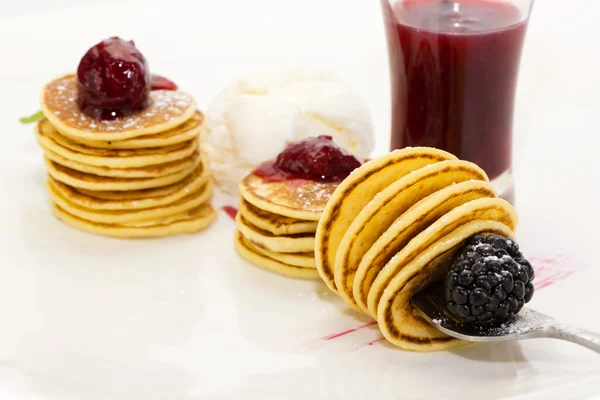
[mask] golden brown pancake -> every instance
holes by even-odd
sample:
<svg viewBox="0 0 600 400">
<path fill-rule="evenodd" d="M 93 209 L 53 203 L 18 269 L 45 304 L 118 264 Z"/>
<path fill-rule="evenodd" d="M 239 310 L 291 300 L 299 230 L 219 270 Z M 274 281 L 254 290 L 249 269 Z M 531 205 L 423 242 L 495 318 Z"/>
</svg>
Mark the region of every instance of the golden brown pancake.
<svg viewBox="0 0 600 400">
<path fill-rule="evenodd" d="M 332 290 L 338 289 L 341 296 L 350 306 L 367 313 L 376 319 L 385 338 L 401 348 L 422 351 L 443 350 L 466 344 L 445 335 L 417 315 L 410 302 L 412 297 L 434 282 L 443 280 L 453 259 L 455 251 L 471 236 L 480 233 L 494 233 L 513 238 L 517 220 L 516 211 L 507 201 L 498 198 L 485 173 L 474 164 L 457 160 L 452 155 L 429 148 L 406 148 L 367 163 L 355 171 L 339 185 L 326 206 L 316 232 L 315 261 L 319 274 Z M 330 255 L 335 251 L 333 267 Z"/>
<path fill-rule="evenodd" d="M 334 267 L 334 275 L 335 283 L 341 297 L 352 307 L 359 310 L 353 295 L 354 276 L 363 256 L 395 220 L 411 207 L 422 199 L 439 190 L 459 182 L 474 180 L 488 180 L 487 176 L 484 171 L 474 164 L 466 161 L 456 160 L 449 160 L 427 165 L 399 179 L 378 193 L 358 214 L 345 232 L 337 250 Z"/>
<path fill-rule="evenodd" d="M 77 103 L 78 89 L 75 76 L 71 74 L 55 79 L 43 88 L 41 98 L 42 111 L 45 117 L 36 126 L 36 138 L 45 153 L 45 163 L 48 173 L 47 189 L 53 202 L 53 209 L 58 218 L 80 229 L 102 235 L 120 237 L 157 237 L 186 232 L 196 232 L 205 228 L 215 219 L 216 213 L 208 203 L 212 193 L 212 181 L 203 161 L 198 137 L 206 127 L 204 115 L 198 111 L 191 95 L 178 91 L 156 90 L 149 92 L 147 107 L 131 115 L 110 120 L 92 118 L 81 112 Z"/>
<path fill-rule="evenodd" d="M 278 236 L 274 235 L 269 232 L 260 229 L 248 222 L 239 212 L 236 218 L 237 228 L 244 237 L 255 246 L 261 248 L 274 252 L 281 253 L 302 253 L 314 251 L 314 234 L 308 234 L 282 235 Z"/>
<path fill-rule="evenodd" d="M 45 118 L 37 122 L 35 130 L 37 135 L 45 139 L 45 143 L 53 143 L 55 147 L 59 147 L 63 149 L 71 151 L 78 154 L 100 157 L 118 158 L 126 158 L 136 156 L 160 155 L 180 150 L 188 146 L 190 141 L 196 138 L 197 135 L 187 141 L 161 147 L 126 149 L 111 148 L 107 149 L 103 148 L 96 148 L 83 144 L 77 142 L 66 136 L 60 134 L 49 121 Z"/>
<path fill-rule="evenodd" d="M 77 138 L 77 142 L 88 147 L 96 149 L 145 149 L 169 146 L 185 142 L 202 135 L 206 129 L 206 120 L 204 116 L 200 111 L 196 110 L 193 116 L 182 124 L 168 131 L 150 135 L 141 136 L 129 139 L 116 141 L 104 140 L 94 140 L 82 138 Z"/>
<path fill-rule="evenodd" d="M 413 260 L 421 257 L 421 253 L 427 248 L 442 238 L 461 226 L 476 220 L 489 222 L 494 221 L 498 222 L 512 231 L 516 228 L 518 218 L 514 209 L 507 201 L 497 198 L 481 198 L 458 206 L 443 216 L 417 235 L 404 247 L 376 274 L 370 274 L 376 277 L 371 285 L 367 299 L 367 306 L 372 316 L 377 316 L 378 308 L 382 295 L 389 285 L 391 280 L 409 263 Z M 381 268 L 381 266 L 372 265 L 368 268 Z M 363 282 L 364 285 L 371 282 Z"/>
<path fill-rule="evenodd" d="M 321 182 L 305 180 L 291 180 L 280 182 L 263 182 L 262 178 L 250 173 L 240 184 L 240 189 L 242 196 L 247 202 L 264 211 L 296 219 L 312 221 L 318 221 L 327 202 L 337 186 L 338 182 Z"/>
<path fill-rule="evenodd" d="M 68 160 L 87 165 L 121 169 L 141 167 L 163 164 L 183 159 L 192 155 L 198 150 L 198 139 L 196 138 L 186 142 L 162 148 L 141 149 L 133 150 L 121 150 L 93 149 L 64 140 L 61 144 L 54 139 L 59 137 L 47 133 L 52 130 L 47 120 L 42 120 L 38 125 L 36 131 L 36 138 L 44 150 L 50 151 Z"/>
<path fill-rule="evenodd" d="M 156 90 L 149 92 L 149 106 L 141 111 L 130 116 L 113 120 L 100 120 L 89 117 L 82 113 L 77 104 L 78 92 L 75 75 L 70 74 L 54 80 L 49 83 L 43 88 L 41 98 L 41 108 L 45 116 L 59 132 L 72 138 L 99 141 L 116 141 L 156 134 L 170 130 L 182 124 L 191 118 L 196 111 L 195 102 L 191 95 L 178 91 Z"/>
<path fill-rule="evenodd" d="M 123 178 L 146 178 L 159 177 L 173 174 L 184 170 L 188 170 L 197 164 L 201 154 L 197 151 L 190 156 L 183 159 L 161 164 L 143 167 L 125 168 L 114 168 L 94 166 L 80 163 L 75 161 L 69 160 L 53 152 L 42 145 L 45 156 L 52 161 L 65 167 L 89 174 L 108 177 Z"/>
<path fill-rule="evenodd" d="M 188 170 L 184 170 L 167 176 L 152 178 L 121 178 L 103 177 L 95 175 L 83 173 L 60 165 L 46 158 L 46 165 L 48 172 L 54 179 L 64 183 L 72 187 L 94 191 L 134 191 L 154 188 L 171 185 L 184 179 L 197 167 L 195 166 Z"/>
<path fill-rule="evenodd" d="M 216 213 L 211 206 L 206 204 L 189 211 L 189 218 L 185 220 L 181 220 L 167 224 L 161 224 L 138 227 L 131 227 L 116 225 L 96 223 L 84 220 L 74 216 L 68 213 L 55 204 L 53 204 L 53 211 L 57 218 L 74 227 L 87 232 L 105 236 L 109 236 L 123 238 L 140 238 L 161 237 L 184 233 L 194 233 L 202 230 L 206 228 L 213 222 L 216 217 Z"/>
<path fill-rule="evenodd" d="M 248 242 L 250 246 L 254 251 L 267 257 L 286 264 L 293 266 L 316 269 L 316 266 L 314 258 L 314 252 L 296 253 L 281 253 L 273 252 L 269 250 L 255 246 Z"/>
<path fill-rule="evenodd" d="M 308 221 L 287 217 L 262 210 L 241 198 L 239 206 L 239 212 L 249 222 L 260 229 L 265 230 L 275 235 L 285 235 L 305 233 L 312 233 L 316 232 L 317 225 L 317 221 Z"/>
<path fill-rule="evenodd" d="M 396 219 L 392 225 L 376 241 L 362 258 L 354 278 L 353 289 L 353 297 L 360 309 L 367 314 L 369 314 L 367 303 L 368 293 L 374 280 L 381 269 L 417 235 L 443 216 L 457 207 L 468 202 L 482 198 L 493 198 L 497 197 L 495 190 L 489 183 L 482 181 L 467 181 L 452 185 L 438 191 L 423 199 L 409 209 Z"/>
<path fill-rule="evenodd" d="M 82 207 L 70 202 L 49 180 L 47 187 L 50 196 L 55 204 L 65 211 L 72 215 L 87 221 L 115 225 L 122 225 L 127 223 L 145 221 L 155 221 L 161 218 L 168 217 L 188 211 L 208 202 L 212 193 L 212 182 L 210 180 L 195 192 L 172 203 L 162 206 L 145 209 L 121 210 L 95 210 L 90 208 Z"/>
<path fill-rule="evenodd" d="M 240 232 L 236 231 L 234 241 L 237 252 L 243 258 L 255 265 L 270 271 L 286 276 L 295 278 L 318 279 L 319 276 L 316 269 L 299 267 L 287 264 L 270 258 L 257 252 L 254 247 Z"/>
<path fill-rule="evenodd" d="M 381 331 L 386 339 L 395 345 L 408 350 L 427 351 L 446 350 L 465 345 L 466 343 L 447 336 L 417 315 L 416 311 L 412 306 L 410 300 L 414 295 L 423 290 L 436 281 L 442 280 L 447 273 L 455 252 L 470 236 L 480 233 L 497 234 L 506 237 L 514 237 L 513 231 L 500 222 L 487 220 L 474 220 L 458 227 L 426 248 L 415 258 L 398 271 L 389 282 L 383 293 L 377 309 L 377 320 Z"/>
<path fill-rule="evenodd" d="M 170 204 L 175 202 L 192 193 L 197 191 L 207 183 L 210 178 L 209 173 L 200 166 L 188 177 L 176 184 L 177 189 L 171 193 L 160 195 L 155 195 L 151 192 L 159 193 L 157 189 L 152 189 L 143 191 L 119 192 L 99 192 L 85 191 L 85 193 L 56 180 L 49 176 L 48 181 L 55 191 L 59 192 L 62 197 L 66 199 L 71 203 L 84 208 L 99 210 L 129 210 L 153 208 Z"/>
<path fill-rule="evenodd" d="M 79 188 L 71 188 L 78 192 L 94 199 L 105 200 L 112 200 L 123 201 L 149 199 L 161 198 L 165 196 L 170 196 L 182 190 L 193 180 L 202 175 L 204 180 L 209 178 L 206 175 L 210 173 L 206 170 L 205 164 L 201 159 L 200 163 L 192 173 L 181 180 L 175 183 L 165 186 L 154 188 L 138 190 L 122 191 L 106 191 L 90 190 Z"/>
<path fill-rule="evenodd" d="M 429 148 L 407 148 L 394 151 L 382 157 L 368 162 L 352 172 L 337 188 L 331 197 L 324 210 L 317 229 L 316 236 L 315 256 L 318 270 L 322 278 L 330 289 L 336 293 L 338 292 L 334 279 L 334 266 L 336 254 L 341 240 L 353 221 L 361 211 L 377 194 L 402 177 L 424 166 L 447 160 L 456 160 L 455 156 L 440 150 Z"/>
</svg>

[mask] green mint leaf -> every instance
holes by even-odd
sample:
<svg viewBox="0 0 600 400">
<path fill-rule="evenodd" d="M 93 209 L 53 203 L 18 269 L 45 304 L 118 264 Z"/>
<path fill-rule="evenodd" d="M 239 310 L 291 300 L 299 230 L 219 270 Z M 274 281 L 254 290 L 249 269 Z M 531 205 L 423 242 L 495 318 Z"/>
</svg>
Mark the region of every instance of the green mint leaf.
<svg viewBox="0 0 600 400">
<path fill-rule="evenodd" d="M 42 119 L 44 116 L 43 112 L 41 111 L 39 111 L 34 114 L 28 117 L 23 117 L 19 119 L 20 123 L 25 124 L 33 123 L 38 121 Z"/>
</svg>

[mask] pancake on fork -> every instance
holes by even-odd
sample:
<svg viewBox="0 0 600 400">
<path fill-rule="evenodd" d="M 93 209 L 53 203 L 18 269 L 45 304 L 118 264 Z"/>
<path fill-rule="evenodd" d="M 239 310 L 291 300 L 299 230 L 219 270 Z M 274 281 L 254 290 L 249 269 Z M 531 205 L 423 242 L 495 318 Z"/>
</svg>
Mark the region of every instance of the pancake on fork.
<svg viewBox="0 0 600 400">
<path fill-rule="evenodd" d="M 356 170 L 341 183 L 331 197 L 318 224 L 316 235 L 315 259 L 318 272 L 330 289 L 338 293 L 349 306 L 376 319 L 385 338 L 397 346 L 412 350 L 427 351 L 453 348 L 465 344 L 443 334 L 417 315 L 409 300 L 432 283 L 445 278 L 456 251 L 467 239 L 476 234 L 495 234 L 512 239 L 517 223 L 517 213 L 507 201 L 498 198 L 484 171 L 472 163 L 458 160 L 450 154 L 431 148 L 405 148 L 368 162 Z"/>
<path fill-rule="evenodd" d="M 362 258 L 356 272 L 353 283 L 353 299 L 362 311 L 368 314 L 367 297 L 372 284 L 379 272 L 392 257 L 408 244 L 410 240 L 441 217 L 460 205 L 481 198 L 496 198 L 496 192 L 489 183 L 482 181 L 466 181 L 448 186 L 424 198 L 411 207 L 395 220 L 389 228 L 379 237 Z"/>
<path fill-rule="evenodd" d="M 314 255 L 316 229 L 325 205 L 341 180 L 362 162 L 333 143 L 329 137 L 310 138 L 302 142 L 290 144 L 276 160 L 265 163 L 252 173 L 245 177 L 240 184 L 241 199 L 239 212 L 236 219 L 237 229 L 235 239 L 236 248 L 241 256 L 252 263 L 269 270 L 293 277 L 312 278 L 318 277 Z M 347 163 L 347 168 L 339 171 L 335 170 L 333 177 L 328 177 L 324 168 L 317 174 L 311 174 L 309 168 L 301 173 L 287 168 L 284 161 L 290 152 L 304 150 L 311 155 L 305 161 L 309 165 L 321 155 L 310 152 L 323 147 L 330 148 L 335 156 L 342 160 L 339 164 Z M 336 158 L 326 161 L 325 167 L 336 162 Z M 294 166 L 298 165 L 297 156 L 294 152 Z"/>
<path fill-rule="evenodd" d="M 41 97 L 41 105 L 45 118 L 38 122 L 35 132 L 37 140 L 45 154 L 45 162 L 48 174 L 47 189 L 53 204 L 53 211 L 60 220 L 87 232 L 116 237 L 152 237 L 195 232 L 207 228 L 217 215 L 209 204 L 212 192 L 210 173 L 202 159 L 198 136 L 205 130 L 205 117 L 197 110 L 193 97 L 178 90 L 175 84 L 150 88 L 150 77 L 146 61 L 132 43 L 116 38 L 110 38 L 96 45 L 82 58 L 77 75 L 66 75 L 53 80 L 44 87 Z"/>
<path fill-rule="evenodd" d="M 365 206 L 379 193 L 397 180 L 422 167 L 442 161 L 455 160 L 455 156 L 443 151 L 431 148 L 408 148 L 401 150 L 396 150 L 380 158 L 367 162 L 341 183 L 336 190 L 325 208 L 317 230 L 315 255 L 320 276 L 331 290 L 338 293 L 334 278 L 334 267 L 336 255 L 344 234 Z"/>
<path fill-rule="evenodd" d="M 455 183 L 472 180 L 488 181 L 486 173 L 474 164 L 465 161 L 455 160 L 448 160 L 429 165 L 412 172 L 398 180 L 383 190 L 370 202 L 361 211 L 352 222 L 344 235 L 336 253 L 334 268 L 335 283 L 340 295 L 350 304 L 357 307 L 353 294 L 354 277 L 362 258 L 369 249 L 394 221 L 419 200 L 426 196 Z"/>
<path fill-rule="evenodd" d="M 467 343 L 448 336 L 432 326 L 419 316 L 410 302 L 412 296 L 423 290 L 434 282 L 442 280 L 447 272 L 454 253 L 468 238 L 478 233 L 495 234 L 510 238 L 514 237 L 514 232 L 505 225 L 497 221 L 485 220 L 474 220 L 456 229 L 447 235 L 434 242 L 431 246 L 423 250 L 418 257 L 402 267 L 385 289 L 378 305 L 377 318 L 380 329 L 386 339 L 395 345 L 408 350 L 425 351 L 433 351 L 446 350 L 466 345 Z"/>
</svg>

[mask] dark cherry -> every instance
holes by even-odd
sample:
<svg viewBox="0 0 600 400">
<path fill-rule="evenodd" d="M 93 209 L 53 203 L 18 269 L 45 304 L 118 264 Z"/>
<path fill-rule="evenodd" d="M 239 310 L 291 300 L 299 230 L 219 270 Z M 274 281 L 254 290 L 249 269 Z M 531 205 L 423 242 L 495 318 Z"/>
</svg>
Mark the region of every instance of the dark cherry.
<svg viewBox="0 0 600 400">
<path fill-rule="evenodd" d="M 143 55 L 137 50 L 133 41 L 125 41 L 117 37 L 112 37 L 101 42 L 89 49 L 81 60 L 77 70 L 78 104 L 83 113 L 94 118 L 113 119 L 129 115 L 144 108 L 147 104 L 150 87 L 150 75 L 147 62 Z"/>
<path fill-rule="evenodd" d="M 334 182 L 343 180 L 355 169 L 361 166 L 363 161 L 334 143 L 331 136 L 318 136 L 294 143 L 289 144 L 283 152 L 279 154 L 276 160 L 264 163 L 255 170 L 254 174 L 261 177 L 268 182 L 299 179 Z"/>
<path fill-rule="evenodd" d="M 175 83 L 168 79 L 162 76 L 161 76 L 153 74 L 151 76 L 151 90 L 169 90 L 173 91 L 178 89 L 178 87 Z"/>
</svg>

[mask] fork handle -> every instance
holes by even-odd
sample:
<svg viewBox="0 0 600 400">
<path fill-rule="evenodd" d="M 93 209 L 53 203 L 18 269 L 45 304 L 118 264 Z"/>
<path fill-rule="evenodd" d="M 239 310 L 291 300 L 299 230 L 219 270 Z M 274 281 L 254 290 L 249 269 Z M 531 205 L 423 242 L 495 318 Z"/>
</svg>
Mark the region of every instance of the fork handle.
<svg viewBox="0 0 600 400">
<path fill-rule="evenodd" d="M 545 329 L 548 336 L 552 338 L 569 341 L 578 344 L 596 352 L 600 354 L 600 334 L 584 329 L 579 328 L 565 324 L 556 323 L 549 326 Z"/>
</svg>

